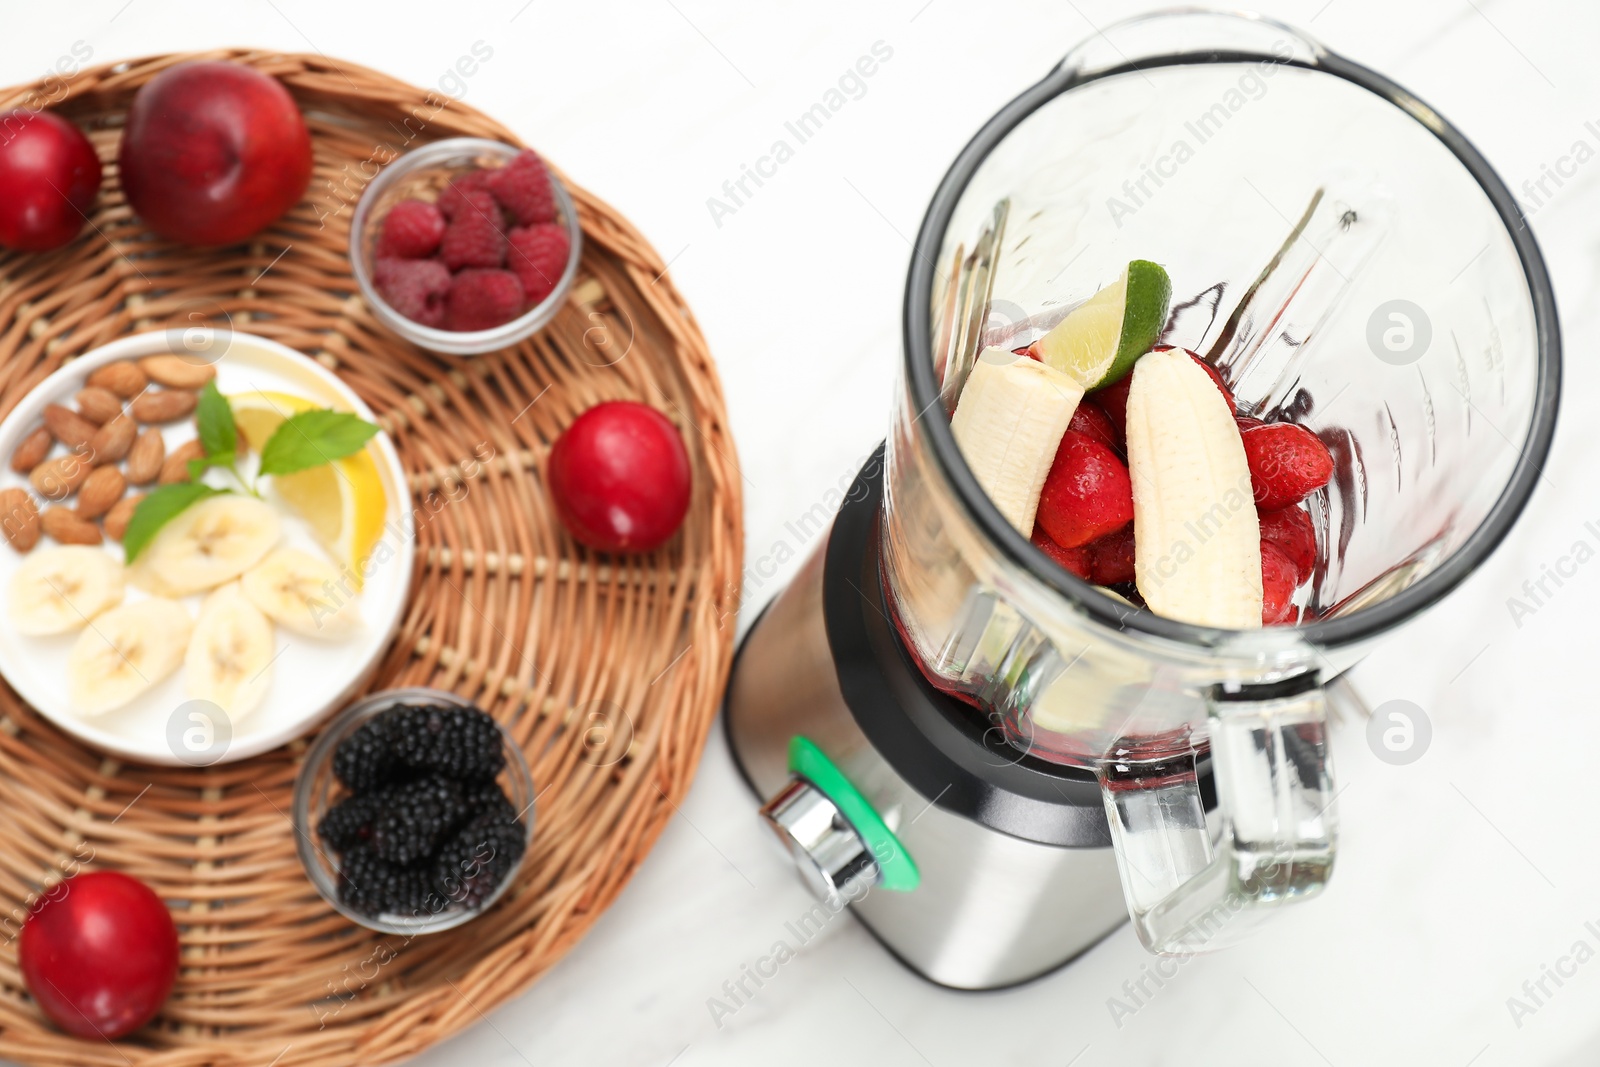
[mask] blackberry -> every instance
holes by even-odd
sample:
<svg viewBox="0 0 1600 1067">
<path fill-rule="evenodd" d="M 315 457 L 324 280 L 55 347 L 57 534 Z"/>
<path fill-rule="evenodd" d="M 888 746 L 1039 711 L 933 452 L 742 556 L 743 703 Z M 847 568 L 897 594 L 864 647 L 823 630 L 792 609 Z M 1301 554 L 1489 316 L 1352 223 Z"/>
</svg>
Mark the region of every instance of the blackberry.
<svg viewBox="0 0 1600 1067">
<path fill-rule="evenodd" d="M 513 814 L 507 801 L 505 811 L 490 810 L 475 816 L 440 848 L 435 866 L 433 889 L 448 901 L 469 909 L 478 907 L 492 895 L 524 853 L 526 845 L 524 825 Z"/>
<path fill-rule="evenodd" d="M 384 716 L 394 757 L 415 772 L 431 773 L 462 782 L 488 782 L 505 767 L 502 735 L 493 719 L 480 709 L 434 705 L 399 707 Z"/>
<path fill-rule="evenodd" d="M 373 794 L 350 795 L 329 810 L 318 825 L 318 834 L 328 847 L 338 850 L 368 839 L 371 834 L 374 818 L 380 811 Z"/>
<path fill-rule="evenodd" d="M 495 813 L 501 821 L 510 822 L 517 820 L 518 813 L 497 782 L 491 781 L 468 787 L 464 791 L 463 795 L 472 816 Z"/>
<path fill-rule="evenodd" d="M 397 772 L 403 769 L 393 750 L 390 733 L 390 715 L 383 714 L 370 719 L 339 744 L 334 753 L 333 769 L 335 776 L 353 792 L 361 793 L 390 784 L 397 779 Z"/>
<path fill-rule="evenodd" d="M 376 811 L 371 823 L 370 842 L 375 855 L 389 862 L 404 865 L 432 856 L 442 841 L 467 820 L 470 810 L 463 797 L 461 786 L 455 782 L 432 776 L 416 781 L 390 787 L 371 796 Z"/>
<path fill-rule="evenodd" d="M 435 894 L 429 872 L 424 868 L 408 868 L 391 863 L 378 856 L 369 845 L 359 844 L 345 851 L 341 858 L 339 877 L 339 895 L 341 900 L 356 911 L 373 916 L 384 914 L 414 915 L 439 911 L 445 902 Z"/>
<path fill-rule="evenodd" d="M 333 773 L 353 794 L 328 811 L 316 829 L 324 844 L 340 853 L 339 897 L 352 909 L 369 915 L 434 913 L 449 907 L 477 908 L 497 889 L 525 851 L 525 830 L 519 815 L 495 779 L 505 766 L 502 734 L 492 718 L 478 709 L 432 704 L 397 706 L 368 720 L 335 748 Z"/>
</svg>

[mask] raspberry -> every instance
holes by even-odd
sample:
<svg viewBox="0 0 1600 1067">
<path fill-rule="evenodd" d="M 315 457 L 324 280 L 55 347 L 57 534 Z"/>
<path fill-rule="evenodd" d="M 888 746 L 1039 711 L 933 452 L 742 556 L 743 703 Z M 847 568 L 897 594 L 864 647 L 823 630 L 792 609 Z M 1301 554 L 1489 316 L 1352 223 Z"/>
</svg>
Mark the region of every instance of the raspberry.
<svg viewBox="0 0 1600 1067">
<path fill-rule="evenodd" d="M 522 823 L 514 818 L 508 819 L 496 812 L 487 812 L 472 819 L 440 849 L 434 868 L 434 891 L 449 900 L 466 908 L 478 907 L 491 896 L 526 850 L 526 831 Z"/>
<path fill-rule="evenodd" d="M 490 226 L 503 233 L 506 229 L 504 216 L 493 198 L 485 189 L 469 189 L 458 194 L 455 214 L 449 217 L 449 224 L 475 223 Z"/>
<path fill-rule="evenodd" d="M 1295 506 L 1274 511 L 1264 511 L 1259 514 L 1260 535 L 1263 541 L 1272 544 L 1295 568 L 1297 585 L 1311 577 L 1316 561 L 1316 541 L 1314 529 L 1310 516 L 1303 508 Z"/>
<path fill-rule="evenodd" d="M 524 289 L 529 304 L 539 303 L 552 292 L 565 271 L 570 251 L 570 240 L 566 228 L 551 222 L 523 228 L 515 228 L 510 231 L 507 265 L 517 276 Z"/>
<path fill-rule="evenodd" d="M 1036 526 L 1031 538 L 1032 543 L 1063 568 L 1085 580 L 1089 580 L 1089 552 L 1086 547 L 1065 548 L 1053 541 L 1042 527 Z"/>
<path fill-rule="evenodd" d="M 382 258 L 377 260 L 373 273 L 373 283 L 379 294 L 389 306 L 404 317 L 425 326 L 438 326 L 443 323 L 445 312 L 445 298 L 451 286 L 451 276 L 444 264 L 432 259 L 416 260 Z"/>
<path fill-rule="evenodd" d="M 455 331 L 470 331 L 488 329 L 513 320 L 521 314 L 524 304 L 524 291 L 515 274 L 502 270 L 469 268 L 459 272 L 453 279 L 445 304 L 445 327 Z"/>
<path fill-rule="evenodd" d="M 387 714 L 390 740 L 396 759 L 418 772 L 435 774 L 462 782 L 490 783 L 503 768 L 505 762 L 503 736 L 493 718 L 479 709 L 440 705 L 402 706 Z"/>
<path fill-rule="evenodd" d="M 447 220 L 454 221 L 459 210 L 466 205 L 465 195 L 472 192 L 488 192 L 489 171 L 475 170 L 463 174 L 453 179 L 441 193 L 438 199 L 438 207 Z M 492 217 L 498 219 L 499 215 L 495 213 Z M 480 203 L 476 210 L 482 210 Z"/>
<path fill-rule="evenodd" d="M 1133 519 L 1133 503 L 1129 471 L 1109 447 L 1080 433 L 1068 430 L 1063 437 L 1045 481 L 1037 512 L 1037 523 L 1051 539 L 1064 548 L 1076 548 L 1118 530 Z"/>
<path fill-rule="evenodd" d="M 528 226 L 556 221 L 554 196 L 549 175 L 541 159 L 532 150 L 525 150 L 499 170 L 488 172 L 487 186 L 501 206 L 521 225 Z"/>
<path fill-rule="evenodd" d="M 1311 493 L 1327 484 L 1333 472 L 1333 460 L 1325 445 L 1310 431 L 1294 423 L 1267 423 L 1241 432 L 1258 510 L 1274 510 L 1298 503 Z"/>
<path fill-rule="evenodd" d="M 438 900 L 432 884 L 431 871 L 425 868 L 409 869 L 383 860 L 368 845 L 360 845 L 346 851 L 340 858 L 339 897 L 351 908 L 368 915 L 394 914 L 415 915 L 442 910 L 443 901 Z"/>
<path fill-rule="evenodd" d="M 429 777 L 392 787 L 371 796 L 376 812 L 372 819 L 369 840 L 374 853 L 380 858 L 396 864 L 408 865 L 433 854 L 441 841 L 464 822 L 469 812 L 459 784 L 437 777 Z"/>
<path fill-rule="evenodd" d="M 318 833 L 326 845 L 334 849 L 342 849 L 369 839 L 371 835 L 374 819 L 380 813 L 375 794 L 362 794 L 347 797 L 328 812 L 318 825 Z"/>
<path fill-rule="evenodd" d="M 440 246 L 440 255 L 445 265 L 453 272 L 465 267 L 499 267 L 504 263 L 507 244 L 505 236 L 497 224 L 498 210 L 487 193 L 468 193 L 465 197 L 468 207 L 458 212 L 456 217 L 446 228 Z"/>
<path fill-rule="evenodd" d="M 437 206 L 417 199 L 407 199 L 395 204 L 384 218 L 376 249 L 376 257 L 383 258 L 419 259 L 430 256 L 437 249 L 445 229 L 445 219 Z"/>
<path fill-rule="evenodd" d="M 1262 625 L 1273 625 L 1289 621 L 1293 606 L 1290 602 L 1299 583 L 1294 564 L 1288 559 L 1270 542 L 1263 539 L 1260 548 L 1262 571 L 1263 599 Z"/>
</svg>

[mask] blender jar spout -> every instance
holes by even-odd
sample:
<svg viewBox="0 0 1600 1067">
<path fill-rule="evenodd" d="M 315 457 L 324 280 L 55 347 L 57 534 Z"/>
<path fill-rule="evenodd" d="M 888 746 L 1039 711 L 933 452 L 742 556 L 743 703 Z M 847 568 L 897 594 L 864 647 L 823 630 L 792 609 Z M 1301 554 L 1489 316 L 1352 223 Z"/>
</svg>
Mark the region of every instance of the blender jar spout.
<svg viewBox="0 0 1600 1067">
<path fill-rule="evenodd" d="M 1064 54 L 1052 75 L 1070 84 L 1122 70 L 1138 70 L 1144 63 L 1165 61 L 1176 55 L 1210 52 L 1267 55 L 1312 65 L 1328 53 L 1318 41 L 1290 25 L 1256 13 L 1191 6 L 1151 11 L 1106 26 Z"/>
<path fill-rule="evenodd" d="M 1214 690 L 1208 699 L 1212 761 L 1218 792 L 1218 841 L 1211 840 L 1192 753 L 1151 763 L 1105 762 L 1098 771 L 1129 912 L 1145 948 L 1158 954 L 1189 954 L 1234 944 L 1270 914 L 1274 905 L 1307 898 L 1321 892 L 1332 872 L 1337 833 L 1332 778 L 1326 735 L 1326 696 L 1310 675 L 1275 685 Z"/>
</svg>

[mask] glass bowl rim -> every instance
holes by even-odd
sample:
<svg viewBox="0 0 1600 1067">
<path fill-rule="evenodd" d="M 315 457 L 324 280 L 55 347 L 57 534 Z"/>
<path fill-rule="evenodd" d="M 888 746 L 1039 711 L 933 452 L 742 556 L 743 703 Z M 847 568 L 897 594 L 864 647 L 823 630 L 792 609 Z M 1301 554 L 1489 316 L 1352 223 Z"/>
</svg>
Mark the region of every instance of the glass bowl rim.
<svg viewBox="0 0 1600 1067">
<path fill-rule="evenodd" d="M 569 254 L 563 273 L 550 294 L 515 319 L 501 325 L 478 331 L 454 331 L 417 324 L 394 309 L 376 292 L 363 242 L 372 208 L 387 190 L 414 172 L 428 166 L 442 166 L 450 159 L 466 153 L 495 156 L 508 161 L 525 150 L 517 146 L 484 138 L 456 137 L 439 140 L 406 152 L 384 166 L 359 197 L 351 222 L 347 249 L 352 272 L 363 297 L 383 325 L 429 351 L 448 356 L 471 356 L 501 350 L 535 333 L 552 319 L 573 285 L 581 258 L 583 237 L 574 202 L 564 183 L 552 170 L 549 175 L 558 208 L 569 237 Z"/>
<path fill-rule="evenodd" d="M 425 686 L 409 686 L 376 691 L 347 707 L 325 723 L 302 762 L 296 778 L 291 818 L 296 834 L 297 853 L 309 881 L 328 904 L 352 922 L 376 931 L 407 936 L 440 932 L 460 926 L 490 910 L 515 881 L 532 844 L 536 815 L 533 781 L 526 757 L 503 723 L 496 722 L 507 756 L 505 771 L 531 800 L 519 816 L 524 821 L 525 849 L 489 897 L 477 907 L 441 910 L 428 919 L 401 923 L 391 922 L 356 911 L 339 899 L 336 882 L 317 860 L 317 852 L 327 853 L 316 842 L 316 827 L 311 825 L 310 812 L 315 771 L 332 760 L 334 750 L 352 725 L 404 703 L 428 701 L 475 709 L 479 705 L 452 692 Z"/>
</svg>

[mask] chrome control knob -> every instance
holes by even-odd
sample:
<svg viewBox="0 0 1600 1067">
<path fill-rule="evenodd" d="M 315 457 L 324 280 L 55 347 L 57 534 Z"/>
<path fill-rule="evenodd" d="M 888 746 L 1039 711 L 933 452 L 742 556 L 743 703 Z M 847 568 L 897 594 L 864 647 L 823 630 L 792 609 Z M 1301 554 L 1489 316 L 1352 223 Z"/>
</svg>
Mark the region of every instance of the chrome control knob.
<svg viewBox="0 0 1600 1067">
<path fill-rule="evenodd" d="M 857 900 L 881 880 L 881 872 L 870 848 L 828 796 L 803 778 L 795 777 L 761 809 L 760 814 L 793 861 L 802 879 L 818 900 L 831 904 Z"/>
</svg>

